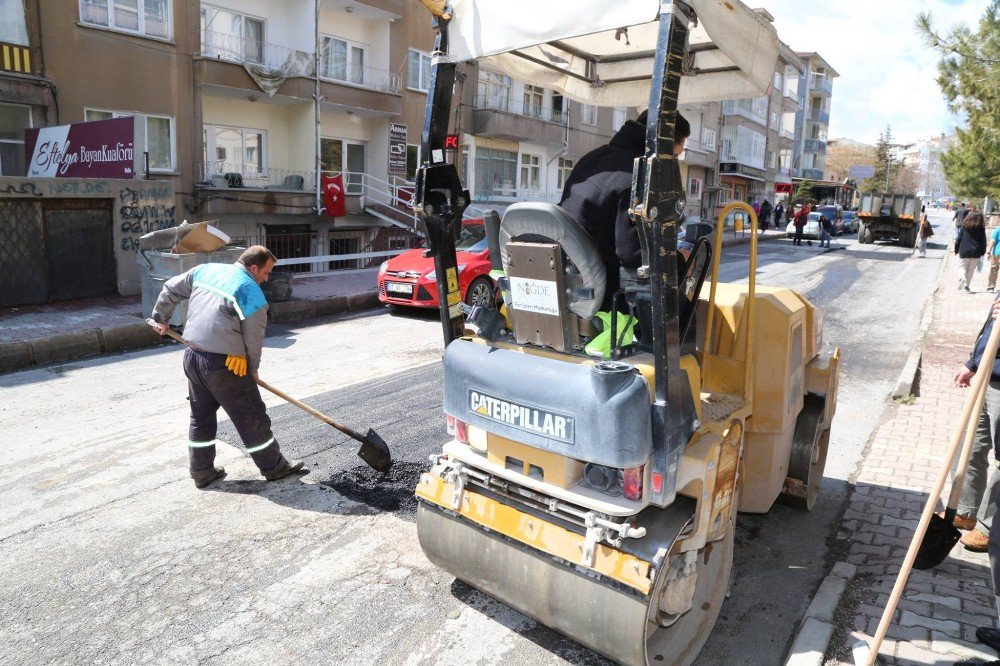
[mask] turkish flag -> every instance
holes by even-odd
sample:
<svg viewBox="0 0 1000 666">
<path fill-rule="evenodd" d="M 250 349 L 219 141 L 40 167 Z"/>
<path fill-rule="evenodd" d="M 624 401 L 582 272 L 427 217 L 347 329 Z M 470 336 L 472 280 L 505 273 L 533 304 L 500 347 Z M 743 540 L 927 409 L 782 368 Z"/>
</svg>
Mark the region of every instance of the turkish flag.
<svg viewBox="0 0 1000 666">
<path fill-rule="evenodd" d="M 321 182 L 324 205 L 326 211 L 326 215 L 330 217 L 341 217 L 346 215 L 346 205 L 343 178 L 342 174 L 337 174 L 332 176 L 322 175 Z"/>
</svg>

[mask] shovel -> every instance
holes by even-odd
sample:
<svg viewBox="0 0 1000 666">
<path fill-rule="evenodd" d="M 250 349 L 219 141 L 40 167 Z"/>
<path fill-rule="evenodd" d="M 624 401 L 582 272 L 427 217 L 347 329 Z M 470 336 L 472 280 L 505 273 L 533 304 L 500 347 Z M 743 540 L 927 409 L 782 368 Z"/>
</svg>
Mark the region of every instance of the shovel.
<svg viewBox="0 0 1000 666">
<path fill-rule="evenodd" d="M 380 473 L 387 473 L 391 467 L 392 463 L 389 448 L 382 438 L 373 430 L 369 429 L 367 434 L 363 435 L 342 424 L 338 423 L 329 417 L 290 396 L 260 379 L 255 379 L 258 386 L 267 390 L 361 443 L 358 455 L 364 462 Z M 165 334 L 192 349 L 196 349 L 193 345 L 168 327 Z M 145 323 L 155 327 L 157 323 L 148 318 Z"/>
<path fill-rule="evenodd" d="M 1000 343 L 1000 321 L 994 320 L 992 330 L 987 342 L 981 362 L 971 383 L 971 390 L 966 399 L 962 414 L 945 455 L 944 461 L 924 509 L 870 647 L 862 640 L 853 649 L 855 663 L 871 666 L 875 663 L 879 649 L 888 629 L 924 539 L 936 505 L 953 462 L 960 442 L 967 428 L 974 430 L 971 425 L 973 413 L 978 420 L 982 405 L 981 400 L 991 373 Z M 964 482 L 964 469 L 960 469 L 956 478 L 956 483 Z M 951 511 L 951 520 L 944 520 L 945 527 L 950 527 L 955 514 Z M 954 501 L 948 501 L 952 505 L 957 503 L 957 494 Z M 980 412 L 973 412 L 978 404 Z"/>
</svg>

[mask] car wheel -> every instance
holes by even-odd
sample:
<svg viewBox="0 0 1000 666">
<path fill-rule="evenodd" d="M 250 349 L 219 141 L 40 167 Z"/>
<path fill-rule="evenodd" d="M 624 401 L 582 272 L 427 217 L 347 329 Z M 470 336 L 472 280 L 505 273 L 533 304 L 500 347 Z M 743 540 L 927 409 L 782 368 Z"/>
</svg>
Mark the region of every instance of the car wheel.
<svg viewBox="0 0 1000 666">
<path fill-rule="evenodd" d="M 469 286 L 466 293 L 465 301 L 468 305 L 485 307 L 490 304 L 493 296 L 493 284 L 491 279 L 485 276 L 481 276 L 473 281 Z"/>
</svg>

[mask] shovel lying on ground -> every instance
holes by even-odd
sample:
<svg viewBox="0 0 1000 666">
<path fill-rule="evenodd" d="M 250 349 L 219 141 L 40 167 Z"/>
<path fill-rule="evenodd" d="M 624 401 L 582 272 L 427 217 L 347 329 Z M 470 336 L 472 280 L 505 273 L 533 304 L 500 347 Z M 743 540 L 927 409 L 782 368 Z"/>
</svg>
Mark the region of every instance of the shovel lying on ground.
<svg viewBox="0 0 1000 666">
<path fill-rule="evenodd" d="M 982 408 L 982 399 L 990 376 L 1000 343 L 1000 321 L 995 321 L 980 364 L 971 383 L 971 390 L 965 401 L 962 414 L 945 455 L 943 463 L 927 501 L 876 632 L 870 647 L 862 640 L 854 646 L 853 653 L 855 663 L 870 666 L 874 664 L 918 554 L 921 549 L 938 500 L 957 452 L 958 446 L 967 430 L 974 430 Z M 957 540 L 950 541 L 951 535 L 945 530 L 946 539 L 926 547 L 936 555 L 949 541 L 951 546 L 943 552 L 945 556 Z M 949 510 L 944 521 L 944 528 L 950 527 L 955 514 Z M 958 471 L 955 482 L 960 485 L 964 480 L 964 467 Z M 949 506 L 957 504 L 957 496 L 953 491 Z M 966 449 L 971 440 L 966 437 Z M 963 456 L 967 464 L 968 456 L 965 452 Z"/>
<path fill-rule="evenodd" d="M 335 421 L 322 413 L 281 391 L 260 379 L 255 379 L 258 385 L 347 435 L 362 444 L 357 454 L 364 462 L 380 473 L 388 472 L 392 464 L 389 448 L 384 441 L 374 430 L 370 429 L 366 435 L 362 435 L 348 427 Z M 196 349 L 193 345 L 168 327 L 165 334 L 192 349 Z M 147 318 L 146 323 L 155 328 L 156 322 Z"/>
</svg>

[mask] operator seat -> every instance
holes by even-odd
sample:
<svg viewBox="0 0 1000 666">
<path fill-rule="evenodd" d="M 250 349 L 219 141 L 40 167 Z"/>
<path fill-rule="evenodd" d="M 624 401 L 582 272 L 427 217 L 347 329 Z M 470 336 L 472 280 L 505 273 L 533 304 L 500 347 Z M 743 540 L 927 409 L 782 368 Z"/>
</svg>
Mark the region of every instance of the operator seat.
<svg viewBox="0 0 1000 666">
<path fill-rule="evenodd" d="M 541 202 L 519 202 L 511 205 L 504 214 L 500 225 L 499 238 L 502 265 L 505 271 L 508 266 L 507 243 L 512 242 L 545 243 L 557 243 L 576 274 L 568 285 L 571 289 L 567 301 L 568 308 L 576 315 L 587 321 L 593 319 L 603 300 L 607 281 L 606 269 L 593 239 L 585 229 L 558 205 Z"/>
</svg>

